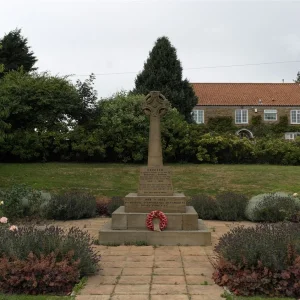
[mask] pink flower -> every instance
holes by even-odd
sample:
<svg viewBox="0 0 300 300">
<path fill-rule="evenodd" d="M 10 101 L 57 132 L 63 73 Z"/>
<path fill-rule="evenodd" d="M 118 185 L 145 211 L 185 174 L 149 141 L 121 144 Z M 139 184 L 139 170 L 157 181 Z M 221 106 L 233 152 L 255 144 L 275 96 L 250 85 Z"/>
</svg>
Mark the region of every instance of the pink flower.
<svg viewBox="0 0 300 300">
<path fill-rule="evenodd" d="M 3 224 L 8 222 L 8 219 L 5 217 L 1 217 L 0 219 L 0 223 L 4 223 Z"/>
<path fill-rule="evenodd" d="M 10 226 L 9 230 L 12 231 L 17 231 L 18 229 L 18 227 L 14 225 Z"/>
</svg>

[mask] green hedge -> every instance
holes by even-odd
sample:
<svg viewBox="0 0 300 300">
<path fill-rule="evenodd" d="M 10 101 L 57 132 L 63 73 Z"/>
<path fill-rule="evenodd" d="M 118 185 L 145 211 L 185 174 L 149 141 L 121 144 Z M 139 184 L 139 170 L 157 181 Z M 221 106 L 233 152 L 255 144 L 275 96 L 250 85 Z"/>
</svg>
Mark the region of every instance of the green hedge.
<svg viewBox="0 0 300 300">
<path fill-rule="evenodd" d="M 200 219 L 209 220 L 235 221 L 246 220 L 245 211 L 248 203 L 248 199 L 245 195 L 231 192 L 225 192 L 217 195 L 215 198 L 211 196 L 204 194 L 199 194 L 191 197 L 188 204 L 194 207 Z"/>
<path fill-rule="evenodd" d="M 85 122 L 72 123 L 72 130 L 68 131 L 68 123 L 60 122 L 59 115 L 53 114 L 54 123 L 46 128 L 42 127 L 44 120 L 48 115 L 43 112 L 46 108 L 41 104 L 42 124 L 40 119 L 26 119 L 27 115 L 21 114 L 24 126 L 14 126 L 14 115 L 9 106 L 6 111 L 0 112 L 0 161 L 10 162 L 56 161 L 126 162 L 145 163 L 147 158 L 149 127 L 149 118 L 142 113 L 141 106 L 144 97 L 119 93 L 108 99 L 104 99 L 97 104 L 92 118 Z M 274 125 L 262 124 L 261 118 L 254 118 L 247 128 L 253 131 L 256 140 L 241 139 L 234 134 L 239 129 L 234 124 L 232 118 L 219 117 L 209 119 L 208 124 L 191 124 L 186 122 L 176 109 L 171 109 L 161 121 L 161 131 L 164 162 L 225 163 L 261 163 L 295 165 L 300 165 L 300 141 L 292 142 L 283 140 L 284 131 L 300 131 L 300 126 L 290 127 L 286 118 L 282 117 L 279 123 Z M 14 99 L 14 90 L 8 88 L 9 84 L 5 81 L 0 86 L 0 94 L 6 95 L 10 99 Z M 19 105 L 26 105 L 27 110 L 30 103 L 26 97 L 19 97 Z M 76 120 L 76 115 L 81 111 L 77 108 L 73 113 L 72 119 Z M 75 98 L 68 99 L 78 105 Z M 34 90 L 34 85 L 30 89 L 30 95 Z M 64 83 L 70 89 L 70 83 Z M 62 114 L 65 108 L 61 107 Z M 35 82 L 32 78 L 31 83 Z"/>
</svg>

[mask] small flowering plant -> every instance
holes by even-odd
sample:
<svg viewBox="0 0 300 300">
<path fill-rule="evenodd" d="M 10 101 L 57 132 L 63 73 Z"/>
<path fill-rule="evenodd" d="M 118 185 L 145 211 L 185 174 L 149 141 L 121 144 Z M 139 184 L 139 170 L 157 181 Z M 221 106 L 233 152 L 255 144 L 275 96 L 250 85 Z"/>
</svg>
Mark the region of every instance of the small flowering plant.
<svg viewBox="0 0 300 300">
<path fill-rule="evenodd" d="M 0 224 L 4 224 L 4 226 L 9 227 L 7 228 L 11 231 L 18 231 L 18 227 L 14 225 L 10 225 L 8 222 L 8 219 L 5 217 L 1 217 L 0 220 Z"/>
<path fill-rule="evenodd" d="M 4 216 L 3 215 L 0 219 L 0 224 L 3 224 L 1 225 L 0 226 L 4 226 L 9 227 L 7 228 L 11 231 L 17 231 L 18 229 L 18 227 L 14 225 L 10 225 L 8 222 L 8 218 Z M 2 201 L 0 201 L 0 206 L 4 205 L 4 202 Z"/>
<path fill-rule="evenodd" d="M 3 215 L 2 206 L 3 208 L 4 202 L 4 201 L 0 200 L 0 216 Z"/>
<path fill-rule="evenodd" d="M 6 217 L 1 217 L 0 219 L 0 223 L 5 224 L 9 221 L 8 220 Z"/>
</svg>

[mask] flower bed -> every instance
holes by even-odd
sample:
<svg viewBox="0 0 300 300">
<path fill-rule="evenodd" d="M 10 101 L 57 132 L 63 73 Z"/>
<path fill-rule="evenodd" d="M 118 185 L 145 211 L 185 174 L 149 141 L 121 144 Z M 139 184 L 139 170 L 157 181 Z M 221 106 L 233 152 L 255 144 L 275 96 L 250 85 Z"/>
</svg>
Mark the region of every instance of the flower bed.
<svg viewBox="0 0 300 300">
<path fill-rule="evenodd" d="M 28 227 L 17 227 L 13 225 L 8 228 L 8 219 L 0 218 L 6 222 L 0 225 L 0 234 L 1 238 L 0 249 L 0 293 L 47 294 L 67 294 L 71 292 L 74 285 L 84 276 L 96 273 L 98 269 L 99 255 L 93 252 L 92 245 L 92 241 L 88 233 L 82 231 L 77 228 L 71 228 L 67 230 L 52 226 L 43 229 L 32 226 Z"/>
<path fill-rule="evenodd" d="M 226 286 L 233 294 L 246 296 L 255 295 L 300 297 L 300 223 L 279 223 L 277 224 L 260 224 L 252 228 L 237 227 L 221 237 L 215 248 L 217 256 L 214 262 L 215 271 L 212 277 L 216 283 L 221 286 Z"/>
</svg>

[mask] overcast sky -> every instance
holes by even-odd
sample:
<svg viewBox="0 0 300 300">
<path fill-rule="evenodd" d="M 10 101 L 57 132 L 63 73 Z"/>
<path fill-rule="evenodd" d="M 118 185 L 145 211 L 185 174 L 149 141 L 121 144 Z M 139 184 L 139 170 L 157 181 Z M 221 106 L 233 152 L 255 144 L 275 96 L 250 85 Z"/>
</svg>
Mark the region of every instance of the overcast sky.
<svg viewBox="0 0 300 300">
<path fill-rule="evenodd" d="M 100 97 L 106 97 L 122 89 L 129 90 L 134 86 L 135 73 L 142 70 L 144 62 L 158 37 L 167 36 L 175 47 L 184 70 L 183 74 L 192 82 L 282 82 L 292 82 L 300 68 L 300 2 L 279 1 L 275 2 L 266 1 L 230 2 L 201 1 L 131 0 L 108 1 L 98 0 L 0 0 L 0 36 L 16 28 L 21 28 L 24 36 L 28 38 L 29 44 L 37 57 L 39 71 L 49 71 L 53 74 L 75 74 L 74 78 L 85 79 L 89 73 L 97 73 L 96 88 Z M 223 66 L 278 62 L 297 61 L 293 63 L 267 64 L 239 67 L 217 67 Z M 127 73 L 127 74 L 99 75 L 105 73 Z"/>
</svg>

